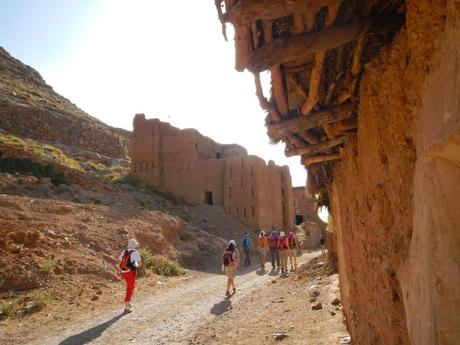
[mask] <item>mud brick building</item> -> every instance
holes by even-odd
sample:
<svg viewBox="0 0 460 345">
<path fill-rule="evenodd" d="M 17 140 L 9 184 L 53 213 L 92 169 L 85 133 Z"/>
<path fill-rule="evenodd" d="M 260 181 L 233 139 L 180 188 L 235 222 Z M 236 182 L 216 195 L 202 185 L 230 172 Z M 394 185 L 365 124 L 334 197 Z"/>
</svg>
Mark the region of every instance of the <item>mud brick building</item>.
<svg viewBox="0 0 460 345">
<path fill-rule="evenodd" d="M 181 130 L 156 119 L 146 119 L 143 114 L 137 114 L 133 122 L 133 133 L 131 141 L 131 174 L 161 192 L 170 193 L 175 197 L 193 205 L 204 204 L 221 205 L 227 213 L 232 215 L 246 225 L 256 229 L 278 229 L 292 226 L 294 222 L 293 196 L 290 172 L 287 166 L 279 167 L 271 161 L 267 164 L 260 157 L 248 155 L 246 149 L 238 145 L 225 145 L 217 143 L 193 129 Z"/>
</svg>

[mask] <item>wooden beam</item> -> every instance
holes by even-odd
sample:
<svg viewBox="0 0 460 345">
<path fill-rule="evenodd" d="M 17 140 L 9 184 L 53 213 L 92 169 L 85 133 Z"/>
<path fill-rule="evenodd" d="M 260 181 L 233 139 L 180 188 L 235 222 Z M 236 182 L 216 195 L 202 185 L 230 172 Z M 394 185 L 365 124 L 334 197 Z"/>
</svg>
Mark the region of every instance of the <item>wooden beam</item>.
<svg viewBox="0 0 460 345">
<path fill-rule="evenodd" d="M 279 112 L 283 115 L 287 115 L 288 111 L 288 107 L 286 94 L 285 87 L 285 83 L 283 79 L 283 74 L 280 66 L 272 66 L 271 69 L 271 77 L 274 95 L 275 99 Z"/>
<path fill-rule="evenodd" d="M 239 24 L 251 22 L 261 19 L 268 20 L 274 20 L 293 14 L 311 10 L 313 8 L 317 8 L 320 6 L 327 6 L 336 4 L 340 4 L 343 0 L 239 0 L 236 4 L 227 11 L 223 16 L 223 20 L 235 24 Z"/>
<path fill-rule="evenodd" d="M 274 105 L 273 105 L 269 102 L 268 101 L 263 94 L 260 77 L 259 73 L 255 73 L 254 76 L 256 91 L 256 96 L 258 97 L 259 101 L 260 107 L 265 110 L 269 113 L 273 122 L 279 122 L 282 118 L 281 114 L 278 111 Z"/>
<path fill-rule="evenodd" d="M 320 127 L 326 124 L 331 123 L 349 118 L 352 116 L 354 105 L 352 104 L 345 104 L 340 106 L 339 106 L 315 113 L 313 113 L 308 116 L 302 116 L 277 123 L 268 126 L 268 135 L 273 139 L 280 139 L 290 133 L 299 133 L 313 128 Z"/>
<path fill-rule="evenodd" d="M 250 31 L 247 25 L 240 25 L 235 28 L 235 70 L 242 72 L 245 68 L 247 66 L 250 52 Z"/>
<path fill-rule="evenodd" d="M 336 154 L 319 155 L 308 157 L 302 158 L 302 164 L 308 166 L 316 163 L 320 163 L 330 161 L 342 159 L 341 158 L 340 152 Z"/>
<path fill-rule="evenodd" d="M 345 142 L 345 137 L 340 137 L 340 138 L 332 140 L 325 141 L 320 143 L 303 148 L 290 150 L 285 150 L 285 156 L 290 157 L 298 155 L 304 155 L 306 156 L 315 155 L 329 149 L 342 144 Z"/>
<path fill-rule="evenodd" d="M 247 68 L 251 71 L 258 72 L 265 70 L 274 65 L 279 65 L 294 60 L 304 58 L 313 53 L 337 47 L 349 42 L 353 41 L 362 35 L 368 35 L 379 32 L 393 31 L 397 31 L 404 22 L 404 17 L 399 15 L 394 15 L 382 18 L 371 22 L 367 21 L 342 25 L 316 32 L 310 33 L 306 33 L 285 38 L 278 38 L 260 48 L 255 50 L 250 55 Z"/>
<path fill-rule="evenodd" d="M 336 135 L 342 135 L 344 132 L 352 130 L 357 128 L 358 124 L 357 123 L 357 117 L 353 117 L 348 119 L 330 124 L 328 125 L 330 130 L 330 131 Z"/>
<path fill-rule="evenodd" d="M 322 74 L 323 70 L 323 67 L 325 59 L 326 51 L 318 51 L 315 55 L 315 57 L 310 77 L 309 89 L 307 98 L 301 108 L 302 115 L 308 115 L 313 108 L 317 103 L 319 99 L 319 87 Z"/>
</svg>

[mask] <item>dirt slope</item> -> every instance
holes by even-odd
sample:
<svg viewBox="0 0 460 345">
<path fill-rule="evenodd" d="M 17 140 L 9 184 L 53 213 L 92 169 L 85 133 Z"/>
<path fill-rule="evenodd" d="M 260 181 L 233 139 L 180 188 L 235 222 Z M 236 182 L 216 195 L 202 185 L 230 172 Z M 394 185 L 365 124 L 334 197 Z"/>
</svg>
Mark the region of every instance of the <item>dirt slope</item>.
<svg viewBox="0 0 460 345">
<path fill-rule="evenodd" d="M 68 100 L 55 92 L 43 79 L 38 72 L 13 57 L 0 46 L 0 128 L 14 134 L 35 139 L 52 141 L 92 151 L 113 158 L 126 158 L 128 154 L 129 137 L 130 133 L 124 130 L 113 128 L 100 121 L 84 112 Z"/>
</svg>

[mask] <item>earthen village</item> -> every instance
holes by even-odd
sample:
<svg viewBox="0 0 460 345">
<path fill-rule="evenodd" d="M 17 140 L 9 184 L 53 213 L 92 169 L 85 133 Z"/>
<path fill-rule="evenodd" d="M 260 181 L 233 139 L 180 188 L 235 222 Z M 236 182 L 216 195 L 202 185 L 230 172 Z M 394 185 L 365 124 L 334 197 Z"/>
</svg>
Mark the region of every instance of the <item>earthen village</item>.
<svg viewBox="0 0 460 345">
<path fill-rule="evenodd" d="M 232 49 L 234 73 L 252 77 L 252 84 L 242 91 L 252 95 L 263 113 L 266 135 L 252 139 L 282 146 L 286 157 L 297 157 L 308 177 L 301 186 L 295 185 L 293 168 L 253 154 L 239 142 L 228 144 L 217 135 L 205 135 L 197 128 L 185 128 L 149 112 L 127 114 L 131 128 L 116 128 L 91 115 L 54 90 L 36 69 L 21 62 L 7 43 L 0 48 L 0 344 L 44 344 L 252 344 L 460 345 L 460 14 L 460 0 L 368 0 L 215 0 L 199 6 L 213 10 L 208 28 L 218 28 L 220 40 Z M 190 115 L 197 119 L 204 112 L 191 106 Z M 169 49 L 157 48 L 166 55 Z"/>
</svg>

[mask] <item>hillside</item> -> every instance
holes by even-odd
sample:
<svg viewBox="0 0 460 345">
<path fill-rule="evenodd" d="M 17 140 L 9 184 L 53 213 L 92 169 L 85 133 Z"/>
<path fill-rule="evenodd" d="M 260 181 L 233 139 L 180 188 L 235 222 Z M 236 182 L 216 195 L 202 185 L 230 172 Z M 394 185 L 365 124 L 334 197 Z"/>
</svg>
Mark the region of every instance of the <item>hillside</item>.
<svg viewBox="0 0 460 345">
<path fill-rule="evenodd" d="M 127 158 L 130 132 L 124 130 L 113 128 L 105 124 L 84 112 L 68 100 L 55 92 L 43 79 L 37 71 L 14 58 L 0 46 L 0 128 L 10 133 L 30 138 L 55 142 L 90 151 L 113 158 Z"/>
</svg>

